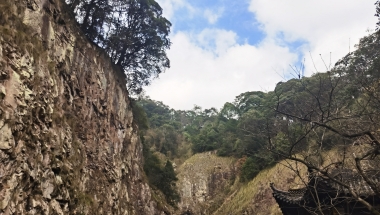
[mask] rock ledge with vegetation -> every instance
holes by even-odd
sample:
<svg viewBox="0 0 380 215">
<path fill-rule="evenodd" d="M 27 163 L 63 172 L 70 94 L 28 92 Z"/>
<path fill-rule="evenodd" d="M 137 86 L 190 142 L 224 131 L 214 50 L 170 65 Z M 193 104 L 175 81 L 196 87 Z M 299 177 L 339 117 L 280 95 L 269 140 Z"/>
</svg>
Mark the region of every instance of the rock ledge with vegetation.
<svg viewBox="0 0 380 215">
<path fill-rule="evenodd" d="M 142 168 L 142 149 L 133 120 L 131 105 L 125 85 L 125 75 L 114 67 L 107 55 L 85 38 L 77 26 L 72 15 L 68 14 L 61 0 L 3 0 L 0 4 L 0 169 L 0 214 L 163 214 L 166 206 L 158 205 L 153 199 L 150 188 L 146 182 Z"/>
</svg>

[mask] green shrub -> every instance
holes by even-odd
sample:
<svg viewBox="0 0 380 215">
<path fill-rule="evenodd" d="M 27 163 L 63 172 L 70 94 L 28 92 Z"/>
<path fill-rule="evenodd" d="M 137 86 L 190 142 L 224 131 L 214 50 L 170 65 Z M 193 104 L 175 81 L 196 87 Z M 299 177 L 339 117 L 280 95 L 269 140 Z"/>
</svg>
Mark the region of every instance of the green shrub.
<svg viewBox="0 0 380 215">
<path fill-rule="evenodd" d="M 171 162 L 167 161 L 164 167 L 161 167 L 160 162 L 157 156 L 153 154 L 150 150 L 144 147 L 144 160 L 145 158 L 144 166 L 144 170 L 148 178 L 150 184 L 154 187 L 160 190 L 165 196 L 167 203 L 173 206 L 177 204 L 180 199 L 175 182 L 178 180 L 175 173 Z"/>
</svg>

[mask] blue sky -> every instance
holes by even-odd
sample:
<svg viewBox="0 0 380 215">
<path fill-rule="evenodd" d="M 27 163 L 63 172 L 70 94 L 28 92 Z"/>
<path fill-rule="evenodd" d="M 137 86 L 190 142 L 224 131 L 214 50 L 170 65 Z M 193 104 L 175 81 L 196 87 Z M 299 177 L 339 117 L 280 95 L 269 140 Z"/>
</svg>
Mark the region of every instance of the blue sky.
<svg viewBox="0 0 380 215">
<path fill-rule="evenodd" d="M 239 43 L 243 43 L 256 44 L 265 37 L 264 32 L 259 28 L 259 24 L 256 20 L 254 14 L 247 9 L 249 5 L 248 1 L 234 1 L 218 0 L 208 1 L 197 0 L 191 1 L 191 5 L 194 9 L 189 11 L 187 8 L 182 8 L 176 12 L 175 19 L 172 19 L 174 25 L 173 29 L 173 33 L 180 31 L 192 31 L 199 32 L 206 28 L 215 28 L 233 31 L 239 35 Z"/>
<path fill-rule="evenodd" d="M 173 24 L 170 37 L 172 42 L 172 46 L 168 53 L 172 66 L 146 89 L 146 94 L 155 100 L 159 100 L 176 109 L 192 109 L 195 103 L 204 108 L 216 107 L 221 108 L 225 102 L 231 102 L 238 95 L 247 91 L 271 91 L 278 82 L 292 77 L 290 66 L 299 66 L 301 62 L 305 61 L 305 74 L 310 75 L 316 72 L 322 72 L 326 71 L 320 56 L 328 62 L 331 54 L 332 64 L 345 55 L 364 36 L 375 27 L 376 22 L 374 0 L 320 0 L 316 1 L 306 0 L 238 0 L 234 1 L 222 0 L 157 0 L 164 10 L 164 14 Z M 312 64 L 311 57 L 315 60 L 316 68 Z"/>
</svg>

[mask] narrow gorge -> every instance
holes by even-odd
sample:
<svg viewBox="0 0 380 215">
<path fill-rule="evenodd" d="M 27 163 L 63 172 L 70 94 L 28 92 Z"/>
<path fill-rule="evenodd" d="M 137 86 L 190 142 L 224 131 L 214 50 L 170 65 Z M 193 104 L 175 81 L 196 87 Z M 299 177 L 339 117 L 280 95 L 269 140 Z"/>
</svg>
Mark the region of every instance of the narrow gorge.
<svg viewBox="0 0 380 215">
<path fill-rule="evenodd" d="M 0 215 L 236 215 L 293 215 L 294 210 L 299 214 L 336 214 L 357 211 L 351 214 L 379 214 L 380 208 L 380 140 L 380 72 L 380 44 L 379 21 L 376 31 L 363 37 L 357 46 L 332 67 L 325 64 L 327 71 L 305 76 L 305 60 L 299 68 L 291 66 L 293 78 L 276 83 L 273 91 L 248 91 L 241 93 L 218 109 L 214 107 L 206 109 L 194 104 L 193 109 L 177 110 L 146 95 L 143 89 L 170 66 L 168 51 L 173 41 L 182 41 L 178 53 L 196 51 L 192 58 L 200 60 L 204 54 L 216 62 L 228 61 L 227 52 L 249 45 L 248 40 L 243 44 L 236 43 L 237 33 L 221 38 L 218 31 L 203 31 L 198 36 L 199 47 L 179 31 L 169 36 L 173 24 L 164 17 L 163 8 L 154 0 L 0 0 Z M 213 91 L 212 85 L 221 85 L 228 91 L 228 85 L 216 82 L 224 73 L 209 75 L 215 83 L 205 87 L 216 98 L 227 93 L 221 90 Z M 175 92 L 188 101 L 206 91 L 200 87 L 190 94 Z M 218 39 L 227 45 L 229 36 L 235 40 L 220 54 Z M 190 74 L 197 84 L 203 81 L 197 70 Z M 203 70 L 213 70 L 211 64 L 198 63 Z M 376 16 L 380 18 L 380 1 L 376 1 Z M 242 69 L 246 62 L 241 58 L 236 64 Z M 255 79 L 264 74 L 259 65 Z M 209 46 L 219 51 L 211 53 L 205 45 Z M 178 84 L 191 79 L 184 76 Z M 184 86 L 175 84 L 172 91 Z M 178 57 L 187 62 L 188 55 Z M 159 1 L 168 9 L 172 6 Z"/>
</svg>

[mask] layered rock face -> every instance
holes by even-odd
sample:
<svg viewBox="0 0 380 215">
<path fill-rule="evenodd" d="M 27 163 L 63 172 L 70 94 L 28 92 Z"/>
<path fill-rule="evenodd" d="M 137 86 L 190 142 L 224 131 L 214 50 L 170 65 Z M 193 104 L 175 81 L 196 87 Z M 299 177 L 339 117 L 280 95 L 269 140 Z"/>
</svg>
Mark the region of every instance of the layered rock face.
<svg viewBox="0 0 380 215">
<path fill-rule="evenodd" d="M 178 169 L 178 185 L 181 201 L 179 204 L 179 214 L 190 215 L 200 215 L 213 214 L 223 203 L 230 192 L 235 180 L 240 167 L 232 158 L 220 157 L 216 156 L 216 154 L 212 152 L 205 152 L 207 153 L 196 154 L 184 162 Z"/>
<path fill-rule="evenodd" d="M 76 26 L 73 18 L 66 14 L 65 5 L 59 0 L 2 0 L 0 4 L 0 152 L 0 214 L 163 214 L 152 199 L 150 189 L 143 177 L 142 166 L 142 150 L 137 133 L 137 129 L 133 124 L 131 106 L 125 84 L 125 75 L 112 66 L 108 57 L 94 45 L 87 41 Z"/>
</svg>

